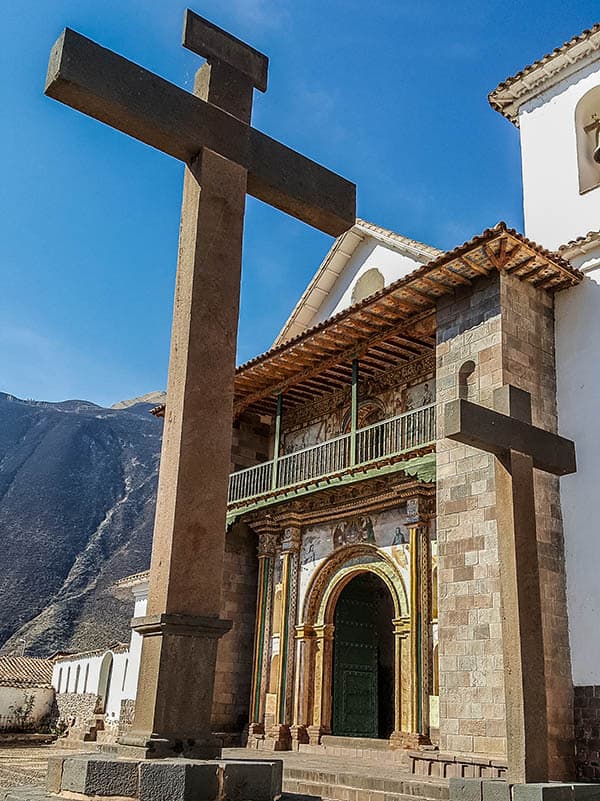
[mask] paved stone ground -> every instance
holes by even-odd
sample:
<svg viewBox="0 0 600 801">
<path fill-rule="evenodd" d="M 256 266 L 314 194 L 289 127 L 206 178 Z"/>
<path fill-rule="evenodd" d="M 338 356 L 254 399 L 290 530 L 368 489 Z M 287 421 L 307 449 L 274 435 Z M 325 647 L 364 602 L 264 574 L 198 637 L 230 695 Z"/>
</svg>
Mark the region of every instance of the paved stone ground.
<svg viewBox="0 0 600 801">
<path fill-rule="evenodd" d="M 224 749 L 222 757 L 230 759 L 282 759 L 284 763 L 284 787 L 287 792 L 286 798 L 294 798 L 292 794 L 333 799 L 340 801 L 382 801 L 393 798 L 404 801 L 410 798 L 419 801 L 444 801 L 448 796 L 447 781 L 427 779 L 406 774 L 399 766 L 371 763 L 365 758 L 350 760 L 346 757 L 290 752 L 275 753 L 240 749 Z M 21 785 L 44 786 L 48 756 L 53 755 L 72 755 L 77 752 L 50 745 L 29 746 L 0 746 L 0 798 L 3 790 Z M 347 792 L 339 793 L 337 788 L 345 788 Z"/>
<path fill-rule="evenodd" d="M 49 745 L 32 746 L 24 745 L 2 745 L 0 749 L 0 790 L 21 785 L 44 785 L 48 757 L 52 754 L 60 754 L 73 753 L 73 751 L 68 752 Z"/>
</svg>

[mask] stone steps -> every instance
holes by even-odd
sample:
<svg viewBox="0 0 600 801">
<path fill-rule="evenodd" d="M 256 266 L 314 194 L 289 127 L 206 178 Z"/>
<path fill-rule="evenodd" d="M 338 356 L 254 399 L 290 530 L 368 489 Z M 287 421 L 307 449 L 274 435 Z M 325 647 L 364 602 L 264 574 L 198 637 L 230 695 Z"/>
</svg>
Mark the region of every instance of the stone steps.
<svg viewBox="0 0 600 801">
<path fill-rule="evenodd" d="M 283 790 L 285 794 L 316 797 L 336 801 L 447 801 L 449 796 L 448 781 L 420 780 L 410 775 L 399 774 L 394 778 L 388 769 L 383 777 L 375 766 L 364 766 L 361 771 L 353 771 L 350 767 L 343 770 L 318 770 L 286 764 L 284 768 Z"/>
</svg>

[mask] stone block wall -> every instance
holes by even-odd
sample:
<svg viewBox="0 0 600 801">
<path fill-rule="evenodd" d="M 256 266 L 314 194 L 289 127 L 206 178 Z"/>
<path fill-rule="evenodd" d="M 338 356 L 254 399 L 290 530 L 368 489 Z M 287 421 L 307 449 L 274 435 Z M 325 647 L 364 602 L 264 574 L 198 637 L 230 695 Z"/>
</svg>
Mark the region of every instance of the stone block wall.
<svg viewBox="0 0 600 801">
<path fill-rule="evenodd" d="M 271 459 L 271 425 L 267 418 L 260 415 L 247 413 L 241 415 L 234 421 L 232 435 L 231 466 L 231 473 Z"/>
<path fill-rule="evenodd" d="M 94 711 L 97 701 L 97 695 L 94 693 L 57 693 L 56 697 L 57 715 L 58 719 L 70 723 L 74 720 L 76 726 L 83 726 L 94 717 Z"/>
<path fill-rule="evenodd" d="M 506 752 L 506 735 L 500 585 L 495 500 L 494 462 L 491 455 L 442 438 L 444 404 L 459 397 L 459 376 L 462 383 L 460 394 L 483 405 L 493 406 L 493 390 L 502 384 L 502 337 L 500 303 L 500 275 L 495 275 L 440 302 L 437 312 L 437 412 L 439 440 L 437 444 L 437 493 L 440 722 L 440 750 L 504 756 Z"/>
<path fill-rule="evenodd" d="M 576 753 L 576 779 L 580 781 L 600 781 L 600 686 L 575 686 L 574 691 L 574 702 Z"/>
<path fill-rule="evenodd" d="M 233 621 L 233 628 L 219 641 L 213 705 L 213 732 L 241 734 L 249 719 L 249 709 L 251 686 L 254 634 L 256 610 L 258 564 L 256 535 L 245 525 L 237 524 L 227 534 L 225 551 L 221 617 Z"/>
<path fill-rule="evenodd" d="M 439 441 L 437 445 L 438 485 L 440 712 L 440 746 L 442 750 L 469 751 L 498 756 L 506 754 L 504 680 L 494 461 L 492 455 L 441 438 L 445 403 L 460 396 L 492 408 L 494 389 L 508 383 L 532 393 L 532 423 L 551 430 L 557 430 L 553 300 L 552 295 L 510 276 L 496 273 L 438 303 L 437 372 Z M 563 536 L 557 478 L 536 472 L 535 487 L 542 593 L 546 679 L 548 690 L 549 755 L 551 778 L 560 779 L 573 773 L 573 709 L 567 617 Z"/>
</svg>

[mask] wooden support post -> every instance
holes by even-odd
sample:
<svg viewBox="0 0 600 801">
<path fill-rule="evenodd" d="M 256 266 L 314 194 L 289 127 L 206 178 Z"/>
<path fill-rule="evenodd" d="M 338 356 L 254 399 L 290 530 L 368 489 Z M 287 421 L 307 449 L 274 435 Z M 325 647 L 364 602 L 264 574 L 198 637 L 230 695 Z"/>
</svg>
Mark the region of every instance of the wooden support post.
<svg viewBox="0 0 600 801">
<path fill-rule="evenodd" d="M 278 464 L 280 448 L 281 432 L 281 422 L 283 407 L 283 394 L 279 393 L 277 397 L 277 402 L 275 422 L 272 471 L 271 480 L 271 489 L 273 490 L 277 488 L 278 484 Z"/>
<path fill-rule="evenodd" d="M 359 367 L 358 358 L 354 358 L 352 362 L 352 379 L 351 402 L 351 414 L 350 465 L 353 466 L 356 464 L 357 451 L 356 446 L 356 438 L 358 423 L 358 379 Z"/>
</svg>

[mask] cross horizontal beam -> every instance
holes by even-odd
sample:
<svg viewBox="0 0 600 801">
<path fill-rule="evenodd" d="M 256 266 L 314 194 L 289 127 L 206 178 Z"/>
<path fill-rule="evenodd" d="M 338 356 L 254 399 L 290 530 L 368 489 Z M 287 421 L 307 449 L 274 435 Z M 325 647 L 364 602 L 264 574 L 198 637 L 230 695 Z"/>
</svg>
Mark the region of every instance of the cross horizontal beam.
<svg viewBox="0 0 600 801">
<path fill-rule="evenodd" d="M 215 106 L 208 103 L 68 28 L 58 38 L 51 52 L 45 89 L 46 94 L 135 138 L 188 164 L 206 147 L 244 167 L 248 172 L 247 190 L 249 194 L 333 236 L 338 236 L 354 224 L 356 215 L 356 189 L 355 185 Z"/>
<path fill-rule="evenodd" d="M 257 50 L 216 26 L 208 20 L 187 9 L 185 13 L 182 42 L 183 46 L 210 61 L 215 59 L 226 64 L 244 74 L 256 88 L 263 92 L 267 89 L 268 58 Z"/>
<path fill-rule="evenodd" d="M 534 468 L 560 476 L 576 472 L 575 446 L 573 442 L 553 433 L 463 399 L 459 399 L 446 403 L 444 413 L 444 436 L 448 438 L 494 454 L 499 457 L 504 457 L 512 450 L 531 456 Z"/>
</svg>

